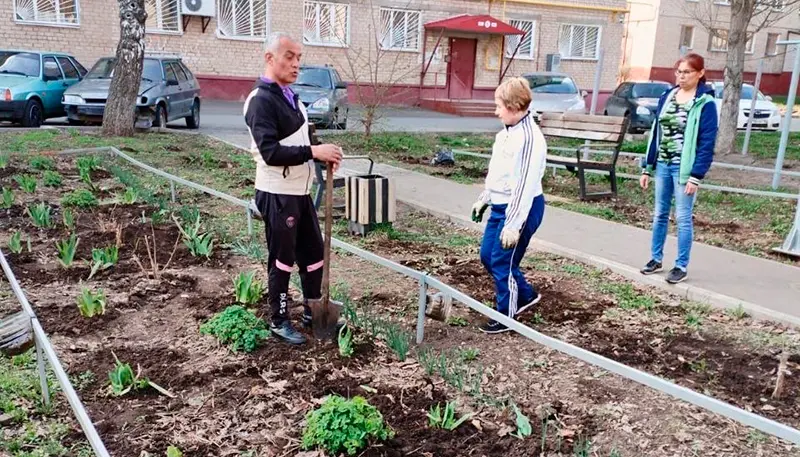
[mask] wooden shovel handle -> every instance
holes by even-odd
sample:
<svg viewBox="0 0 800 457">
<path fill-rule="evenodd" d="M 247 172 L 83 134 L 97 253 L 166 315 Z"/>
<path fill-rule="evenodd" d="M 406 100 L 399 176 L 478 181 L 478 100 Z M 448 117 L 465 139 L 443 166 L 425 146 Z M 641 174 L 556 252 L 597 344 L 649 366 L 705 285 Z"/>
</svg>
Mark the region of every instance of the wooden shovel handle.
<svg viewBox="0 0 800 457">
<path fill-rule="evenodd" d="M 324 252 L 323 265 L 322 288 L 322 302 L 324 307 L 328 306 L 329 299 L 330 263 L 330 251 L 332 227 L 333 185 L 333 164 L 330 162 L 326 162 L 326 175 L 325 204 L 324 215 L 325 219 L 324 234 Z"/>
</svg>

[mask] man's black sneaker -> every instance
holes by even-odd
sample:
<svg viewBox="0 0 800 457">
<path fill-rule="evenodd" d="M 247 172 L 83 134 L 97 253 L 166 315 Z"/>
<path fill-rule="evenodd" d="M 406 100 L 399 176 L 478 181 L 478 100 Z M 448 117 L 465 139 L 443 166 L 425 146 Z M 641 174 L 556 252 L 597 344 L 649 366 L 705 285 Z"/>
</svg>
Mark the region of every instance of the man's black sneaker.
<svg viewBox="0 0 800 457">
<path fill-rule="evenodd" d="M 669 273 L 666 279 L 667 282 L 671 284 L 675 284 L 679 283 L 683 281 L 688 277 L 687 272 L 680 269 L 681 268 L 674 267 Z"/>
<path fill-rule="evenodd" d="M 489 334 L 496 334 L 506 332 L 511 330 L 503 324 L 493 320 L 489 320 L 488 322 L 483 325 L 479 328 L 481 332 Z"/>
<path fill-rule="evenodd" d="M 290 344 L 299 345 L 306 343 L 306 337 L 295 329 L 288 320 L 278 325 L 273 324 L 269 327 L 272 334 Z"/>
<path fill-rule="evenodd" d="M 540 302 L 542 295 L 538 293 L 535 297 L 526 304 L 517 310 L 516 314 L 515 312 L 515 317 L 526 311 L 530 309 Z"/>
<path fill-rule="evenodd" d="M 658 262 L 654 260 L 650 260 L 640 271 L 642 274 L 647 275 L 653 274 L 662 270 L 662 263 Z"/>
<path fill-rule="evenodd" d="M 304 304 L 304 312 L 301 318 L 301 324 L 306 328 L 311 328 L 313 324 L 313 316 L 310 308 L 308 306 L 306 301 Z M 340 314 L 343 309 L 343 303 L 335 300 L 329 300 L 329 306 L 335 306 L 339 308 Z M 341 316 L 337 322 L 337 330 L 346 323 L 346 320 Z"/>
</svg>

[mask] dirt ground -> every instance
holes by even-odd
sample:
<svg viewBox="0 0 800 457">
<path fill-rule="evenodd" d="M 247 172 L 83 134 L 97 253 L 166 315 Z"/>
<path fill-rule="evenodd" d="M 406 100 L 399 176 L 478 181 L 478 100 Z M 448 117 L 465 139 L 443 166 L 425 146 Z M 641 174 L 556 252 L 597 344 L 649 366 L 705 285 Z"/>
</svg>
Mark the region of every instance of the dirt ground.
<svg viewBox="0 0 800 457">
<path fill-rule="evenodd" d="M 32 250 L 8 258 L 70 375 L 94 380 L 82 384 L 78 391 L 112 456 L 163 455 L 168 445 L 178 446 L 186 456 L 307 456 L 298 449 L 305 415 L 327 394 L 362 395 L 378 408 L 397 435 L 392 441 L 370 447 L 362 456 L 694 456 L 798 456 L 799 449 L 511 334 L 488 337 L 475 330 L 482 317 L 460 305 L 449 323 L 427 321 L 425 345 L 400 362 L 382 339 L 373 339 L 366 329 L 358 329 L 356 355 L 342 359 L 333 343 L 313 342 L 298 348 L 271 339 L 250 355 L 234 354 L 197 330 L 201 324 L 233 302 L 231 279 L 240 271 L 254 270 L 265 278 L 265 265 L 218 246 L 209 260 L 191 256 L 173 223 L 149 224 L 156 209 L 147 205 L 106 204 L 96 209 L 79 211 L 76 233 L 80 239 L 77 265 L 66 270 L 56 263 L 53 241 L 68 236 L 63 226 L 45 230 L 33 228 L 19 201 L 0 216 L 0 245 L 5 246 L 12 230 L 21 230 L 32 239 Z M 797 402 L 798 336 L 795 329 L 720 313 L 626 282 L 610 273 L 542 254 L 525 262 L 526 276 L 544 296 L 540 304 L 522 319 L 535 329 L 795 427 L 800 425 L 800 406 Z M 401 207 L 397 224 L 363 239 L 346 236 L 338 223 L 336 236 L 414 268 L 422 269 L 491 306 L 493 285 L 477 259 L 477 241 L 467 231 Z M 332 281 L 355 302 L 359 314 L 384 317 L 412 332 L 417 315 L 415 282 L 337 249 L 333 256 Z M 107 375 L 114 365 L 114 356 L 141 369 L 141 373 L 177 395 L 173 400 L 149 389 L 118 398 L 109 395 Z M 446 401 L 458 401 L 460 415 L 472 411 L 476 416 L 453 433 L 429 428 L 425 414 L 433 404 Z M 93 320 L 81 317 L 74 301 L 82 285 L 103 289 L 109 302 L 106 314 Z M 87 261 L 92 248 L 120 242 L 120 263 L 89 280 Z M 139 268 L 132 255 L 147 259 L 142 237 L 155 233 L 161 265 L 173 258 L 158 280 Z M 442 353 L 475 389 L 431 372 L 425 357 Z M 782 351 L 791 351 L 785 396 L 778 401 L 770 398 L 777 374 L 777 356 Z M 511 400 L 532 420 L 533 436 L 523 440 L 513 437 L 514 416 L 507 406 Z M 49 201 L 60 222 L 59 191 L 43 188 L 23 201 Z M 98 173 L 97 184 L 109 197 L 122 189 L 116 181 Z M 57 164 L 69 188 L 79 187 L 70 161 Z M 13 299 L 2 298 L 0 312 L 13 310 Z M 0 182 L 24 197 L 6 175 Z M 465 348 L 475 350 L 475 360 L 464 359 Z M 265 299 L 256 308 L 267 316 Z M 68 440 L 79 441 L 82 435 L 76 430 Z M 292 307 L 295 318 L 302 308 Z"/>
</svg>

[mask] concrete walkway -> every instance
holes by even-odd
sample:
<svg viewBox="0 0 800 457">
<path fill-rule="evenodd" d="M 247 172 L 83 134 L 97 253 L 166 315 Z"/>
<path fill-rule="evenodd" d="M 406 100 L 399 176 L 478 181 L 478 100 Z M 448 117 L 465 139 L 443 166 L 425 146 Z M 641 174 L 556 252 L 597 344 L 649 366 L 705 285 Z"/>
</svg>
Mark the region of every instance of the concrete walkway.
<svg viewBox="0 0 800 457">
<path fill-rule="evenodd" d="M 705 302 L 720 307 L 735 307 L 741 304 L 754 316 L 800 325 L 800 268 L 754 257 L 699 243 L 693 245 L 689 279 L 684 283 L 673 286 L 664 281 L 664 274 L 645 277 L 637 271 L 649 258 L 651 231 L 644 230 L 549 206 L 546 210 L 543 223 L 534 238 L 532 247 L 608 268 L 631 279 L 660 287 L 693 300 Z M 481 191 L 481 186 L 461 184 L 388 165 L 375 164 L 375 173 L 394 178 L 398 200 L 443 218 L 480 230 L 479 226 L 470 220 L 471 206 Z M 665 268 L 670 269 L 676 256 L 676 238 L 670 235 L 665 250 Z M 366 165 L 354 160 L 345 162 L 340 174 L 366 173 Z"/>
</svg>

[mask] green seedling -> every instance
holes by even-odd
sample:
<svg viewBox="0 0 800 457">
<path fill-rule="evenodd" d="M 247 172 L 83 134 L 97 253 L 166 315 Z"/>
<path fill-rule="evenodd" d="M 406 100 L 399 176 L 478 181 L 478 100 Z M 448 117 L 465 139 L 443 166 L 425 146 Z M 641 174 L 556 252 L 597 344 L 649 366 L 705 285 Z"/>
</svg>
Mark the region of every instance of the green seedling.
<svg viewBox="0 0 800 457">
<path fill-rule="evenodd" d="M 52 171 L 45 171 L 43 174 L 43 182 L 45 186 L 50 187 L 57 188 L 61 186 L 63 182 L 62 177 L 58 172 Z"/>
<path fill-rule="evenodd" d="M 35 156 L 30 159 L 29 165 L 30 163 L 31 168 L 38 170 L 51 170 L 55 169 L 55 163 L 53 159 L 48 157 L 42 156 Z"/>
<path fill-rule="evenodd" d="M 11 208 L 14 203 L 15 198 L 12 190 L 4 187 L 2 189 L 2 200 L 0 200 L 0 208 L 6 209 Z"/>
<path fill-rule="evenodd" d="M 214 240 L 212 231 L 201 233 L 200 218 L 198 215 L 193 225 L 181 226 L 180 222 L 173 216 L 173 219 L 184 238 L 184 243 L 189 249 L 191 254 L 196 257 L 203 256 L 208 258 L 212 255 Z"/>
<path fill-rule="evenodd" d="M 690 370 L 696 373 L 703 374 L 708 371 L 708 364 L 705 358 L 690 362 L 689 365 Z"/>
<path fill-rule="evenodd" d="M 580 436 L 573 447 L 573 457 L 590 457 L 596 454 L 593 454 L 592 449 L 593 443 L 587 438 Z"/>
<path fill-rule="evenodd" d="M 33 225 L 40 228 L 47 228 L 51 227 L 51 208 L 43 202 L 34 205 L 30 205 L 27 207 L 27 211 L 32 220 Z"/>
<path fill-rule="evenodd" d="M 470 324 L 468 322 L 466 319 L 458 316 L 452 316 L 448 318 L 446 323 L 451 326 L 455 326 L 464 327 Z"/>
<path fill-rule="evenodd" d="M 302 438 L 302 447 L 307 450 L 321 447 L 328 455 L 338 455 L 345 452 L 349 455 L 355 455 L 360 451 L 364 449 L 372 442 L 386 441 L 394 436 L 394 432 L 384 421 L 383 417 L 378 409 L 371 405 L 362 396 L 356 396 L 350 400 L 337 395 L 327 397 L 319 408 L 308 413 L 306 417 L 306 425 Z"/>
<path fill-rule="evenodd" d="M 353 335 L 348 325 L 343 325 L 340 329 L 338 335 L 338 344 L 339 352 L 342 357 L 348 358 L 352 356 L 354 352 Z"/>
<path fill-rule="evenodd" d="M 8 247 L 11 252 L 15 254 L 20 254 L 22 251 L 21 236 L 21 232 L 15 231 L 9 239 L 8 243 Z"/>
<path fill-rule="evenodd" d="M 200 327 L 200 333 L 214 336 L 223 344 L 228 345 L 233 352 L 251 352 L 257 348 L 259 344 L 269 337 L 269 332 L 263 319 L 259 318 L 251 311 L 239 305 L 232 305 L 214 316 Z"/>
<path fill-rule="evenodd" d="M 183 457 L 183 454 L 181 450 L 175 446 L 170 445 L 167 449 L 166 456 L 167 457 Z"/>
<path fill-rule="evenodd" d="M 75 229 L 75 219 L 74 214 L 71 208 L 65 207 L 62 212 L 62 221 L 65 227 L 72 231 Z"/>
<path fill-rule="evenodd" d="M 35 176 L 27 174 L 23 175 L 18 175 L 14 177 L 15 180 L 23 191 L 29 193 L 33 193 L 36 191 L 37 183 Z"/>
<path fill-rule="evenodd" d="M 737 307 L 728 309 L 727 308 L 726 313 L 730 317 L 737 320 L 741 320 L 749 317 L 749 315 L 744 308 L 742 304 L 739 304 Z"/>
<path fill-rule="evenodd" d="M 94 194 L 90 190 L 84 189 L 76 189 L 76 190 L 63 196 L 61 200 L 62 206 L 71 207 L 90 208 L 98 205 L 98 201 Z"/>
<path fill-rule="evenodd" d="M 609 455 L 609 457 L 622 457 L 620 451 L 615 447 L 613 448 L 612 448 L 611 452 Z"/>
<path fill-rule="evenodd" d="M 460 357 L 462 361 L 467 362 L 473 361 L 477 359 L 480 353 L 480 351 L 476 348 L 464 348 L 460 350 Z"/>
<path fill-rule="evenodd" d="M 146 378 L 141 377 L 141 367 L 138 367 L 135 376 L 132 369 L 129 364 L 120 362 L 116 355 L 112 353 L 115 359 L 115 368 L 109 374 L 111 391 L 114 396 L 122 396 L 128 393 L 132 390 L 141 390 L 151 386 L 160 393 L 171 398 L 175 398 L 174 394 Z"/>
<path fill-rule="evenodd" d="M 532 427 L 529 419 L 519 408 L 516 404 L 512 404 L 512 405 L 516 418 L 515 420 L 517 429 L 515 433 L 511 435 L 521 439 L 531 436 L 532 432 Z"/>
<path fill-rule="evenodd" d="M 385 335 L 386 337 L 387 344 L 397 356 L 400 361 L 405 361 L 409 350 L 411 339 L 410 335 L 404 331 L 397 325 L 392 324 L 387 326 Z"/>
<path fill-rule="evenodd" d="M 92 269 L 88 278 L 90 279 L 99 271 L 108 269 L 118 262 L 118 248 L 115 246 L 109 246 L 102 249 L 92 248 Z"/>
<path fill-rule="evenodd" d="M 434 428 L 439 428 L 451 431 L 455 430 L 460 425 L 474 416 L 474 413 L 467 414 L 458 419 L 456 419 L 454 402 L 447 402 L 443 411 L 438 403 L 435 407 L 434 405 L 427 414 L 429 421 L 429 425 Z"/>
<path fill-rule="evenodd" d="M 83 287 L 76 300 L 79 311 L 83 317 L 92 318 L 92 317 L 105 314 L 106 308 L 106 299 L 103 291 L 101 290 L 94 292 L 88 288 Z"/>
<path fill-rule="evenodd" d="M 136 203 L 139 199 L 139 194 L 138 190 L 132 187 L 128 187 L 123 194 L 118 197 L 119 201 L 124 204 L 131 205 Z"/>
<path fill-rule="evenodd" d="M 64 268 L 69 268 L 73 263 L 79 240 L 73 232 L 67 240 L 63 241 L 59 241 L 55 243 L 58 253 L 58 260 Z"/>
<path fill-rule="evenodd" d="M 264 290 L 264 283 L 255 279 L 256 271 L 251 271 L 249 272 L 240 272 L 233 281 L 234 285 L 234 291 L 236 302 L 245 305 L 250 305 L 258 303 L 262 298 Z"/>
<path fill-rule="evenodd" d="M 8 167 L 10 160 L 8 154 L 2 153 L 0 153 L 0 169 L 5 169 Z"/>
<path fill-rule="evenodd" d="M 263 244 L 259 241 L 247 238 L 247 239 L 234 241 L 229 247 L 234 254 L 245 256 L 252 259 L 262 261 L 266 259 L 266 255 Z"/>
<path fill-rule="evenodd" d="M 536 312 L 533 316 L 531 320 L 532 323 L 538 325 L 543 324 L 546 322 L 542 315 L 538 312 Z"/>
</svg>

